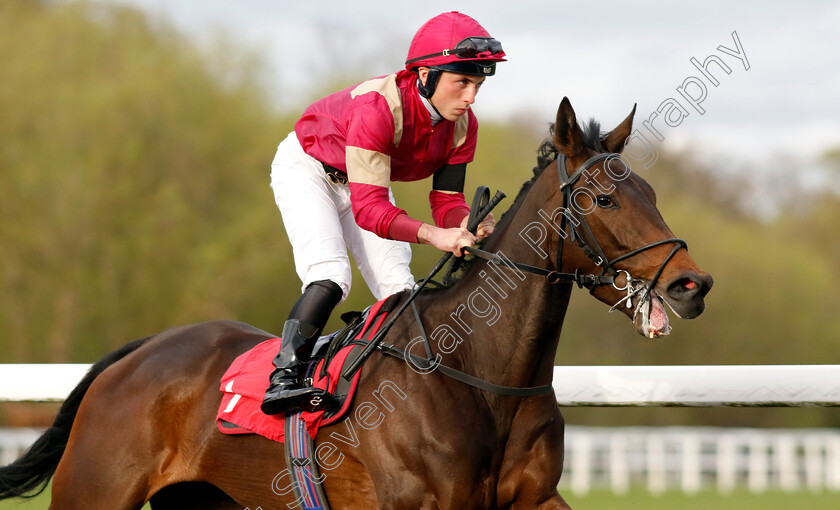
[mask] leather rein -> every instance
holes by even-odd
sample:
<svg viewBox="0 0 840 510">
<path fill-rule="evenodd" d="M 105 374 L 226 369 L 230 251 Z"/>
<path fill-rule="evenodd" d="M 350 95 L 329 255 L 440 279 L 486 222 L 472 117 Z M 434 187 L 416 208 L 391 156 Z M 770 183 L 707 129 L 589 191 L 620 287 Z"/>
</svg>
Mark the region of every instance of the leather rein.
<svg viewBox="0 0 840 510">
<path fill-rule="evenodd" d="M 591 294 L 599 285 L 612 285 L 616 290 L 628 292 L 627 296 L 614 305 L 611 312 L 626 300 L 629 304 L 635 294 L 644 289 L 640 304 L 654 288 L 667 264 L 680 249 L 687 248 L 687 242 L 678 238 L 669 238 L 654 242 L 628 252 L 611 260 L 606 255 L 594 235 L 586 220 L 586 215 L 577 212 L 577 222 L 567 221 L 566 215 L 562 213 L 561 232 L 558 242 L 555 270 L 550 270 L 535 266 L 511 261 L 496 254 L 473 247 L 464 248 L 466 252 L 501 267 L 543 276 L 548 284 L 575 283 L 580 287 L 589 286 Z M 440 355 L 434 355 L 414 299 L 419 292 L 446 263 L 452 254 L 447 254 L 426 278 L 420 281 L 402 305 L 369 343 L 361 355 L 341 375 L 349 379 L 361 366 L 372 350 L 378 350 L 384 354 L 399 358 L 427 372 L 436 371 L 470 386 L 499 395 L 525 397 L 549 394 L 553 392 L 552 384 L 532 387 L 511 387 L 494 384 L 442 364 Z M 397 318 L 410 303 L 422 337 L 427 357 L 417 356 L 406 350 L 382 342 L 385 335 Z M 667 244 L 675 245 L 658 269 L 653 279 L 644 286 L 644 280 L 632 277 L 628 271 L 616 269 L 613 265 L 650 249 Z M 603 153 L 590 157 L 569 175 L 566 169 L 566 157 L 561 152 L 555 160 L 563 199 L 562 211 L 568 211 L 572 201 L 573 189 L 585 171 L 601 161 L 620 157 L 614 153 Z M 581 273 L 579 269 L 572 273 L 561 273 L 564 239 L 571 238 L 602 271 L 600 275 Z M 477 189 L 472 205 L 467 227 L 474 233 L 480 223 L 505 194 L 500 192 L 490 201 L 488 187 L 481 186 Z M 463 257 L 454 259 L 444 278 L 445 283 Z M 616 278 L 623 273 L 626 279 L 624 286 L 616 285 Z"/>
</svg>

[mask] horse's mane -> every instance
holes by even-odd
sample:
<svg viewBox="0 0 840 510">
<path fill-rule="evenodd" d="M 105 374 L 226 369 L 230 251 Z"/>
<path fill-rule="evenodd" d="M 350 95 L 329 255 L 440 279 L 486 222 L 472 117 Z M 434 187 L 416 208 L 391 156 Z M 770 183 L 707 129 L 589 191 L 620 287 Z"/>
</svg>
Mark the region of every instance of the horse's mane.
<svg viewBox="0 0 840 510">
<path fill-rule="evenodd" d="M 541 144 L 537 150 L 537 166 L 533 168 L 533 177 L 528 181 L 524 183 L 514 201 L 514 205 L 518 204 L 524 197 L 545 169 L 557 159 L 558 150 L 553 141 L 555 124 L 553 122 L 549 127 L 549 135 Z M 591 117 L 586 124 L 580 125 L 583 132 L 583 142 L 590 149 L 599 153 L 606 152 L 602 142 L 608 133 L 602 133 L 600 123 Z M 515 209 L 513 205 L 505 214 Z"/>
<path fill-rule="evenodd" d="M 512 211 L 516 211 L 528 192 L 547 167 L 556 160 L 558 152 L 553 140 L 555 124 L 551 123 L 549 127 L 549 136 L 543 140 L 537 150 L 537 165 L 533 169 L 533 177 L 522 185 L 512 205 L 500 218 L 496 225 L 501 223 Z M 590 149 L 599 153 L 606 152 L 602 142 L 608 133 L 602 133 L 600 123 L 591 117 L 588 122 L 580 126 L 583 132 L 583 142 Z M 457 272 L 450 275 L 450 280 L 445 287 L 449 287 L 458 281 L 469 269 L 474 258 L 466 258 L 461 263 Z M 479 243 L 482 244 L 493 236 Z"/>
</svg>

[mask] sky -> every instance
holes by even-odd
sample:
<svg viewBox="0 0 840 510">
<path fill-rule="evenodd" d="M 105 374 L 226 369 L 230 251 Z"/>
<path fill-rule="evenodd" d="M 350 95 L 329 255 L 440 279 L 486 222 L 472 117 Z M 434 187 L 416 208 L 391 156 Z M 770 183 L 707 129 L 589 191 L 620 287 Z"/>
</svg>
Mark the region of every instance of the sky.
<svg viewBox="0 0 840 510">
<path fill-rule="evenodd" d="M 547 124 L 553 120 L 562 97 L 568 96 L 580 119 L 595 117 L 607 128 L 615 127 L 637 104 L 635 125 L 658 150 L 687 150 L 718 166 L 721 172 L 737 172 L 746 166 L 772 180 L 794 171 L 800 180 L 819 186 L 819 157 L 828 149 L 840 146 L 840 4 L 828 1 L 749 1 L 659 2 L 648 0 L 632 2 L 568 2 L 559 0 L 457 1 L 383 1 L 191 0 L 110 0 L 133 5 L 170 22 L 204 42 L 220 35 L 260 54 L 268 67 L 266 80 L 279 106 L 298 106 L 342 71 L 358 72 L 360 66 L 372 77 L 401 69 L 412 36 L 425 21 L 442 12 L 456 10 L 474 17 L 503 45 L 508 57 L 481 91 L 474 109 L 479 119 L 502 120 L 531 116 Z M 705 64 L 708 77 L 696 66 Z"/>
</svg>

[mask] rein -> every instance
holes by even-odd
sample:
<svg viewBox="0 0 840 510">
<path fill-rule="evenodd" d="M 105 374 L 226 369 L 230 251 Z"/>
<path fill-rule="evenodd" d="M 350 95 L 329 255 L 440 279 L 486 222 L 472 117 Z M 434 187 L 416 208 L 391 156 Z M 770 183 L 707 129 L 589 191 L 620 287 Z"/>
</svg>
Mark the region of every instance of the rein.
<svg viewBox="0 0 840 510">
<path fill-rule="evenodd" d="M 381 350 L 380 345 L 387 333 L 408 305 L 412 303 L 417 294 L 424 288 L 452 257 L 453 253 L 449 252 L 443 256 L 428 275 L 417 283 L 408 297 L 392 315 L 388 322 L 383 325 L 374 337 L 368 343 L 356 359 L 346 367 L 341 376 L 349 380 L 370 356 L 374 350 Z M 487 200 L 486 204 L 478 210 L 471 210 L 467 228 L 474 233 L 479 224 L 506 195 L 498 190 L 496 194 L 492 199 Z M 480 204 L 484 202 L 481 197 L 489 197 L 489 188 L 481 185 L 477 190 L 473 204 Z"/>
<path fill-rule="evenodd" d="M 665 267 L 681 248 L 687 249 L 687 242 L 678 238 L 670 238 L 654 242 L 628 252 L 611 260 L 606 255 L 594 235 L 586 220 L 585 214 L 578 214 L 580 219 L 576 222 L 567 220 L 566 215 L 562 213 L 561 234 L 558 240 L 556 268 L 562 267 L 562 260 L 564 241 L 569 236 L 602 271 L 600 275 L 582 274 L 579 269 L 572 273 L 563 273 L 505 259 L 499 255 L 473 247 L 466 247 L 464 251 L 498 266 L 544 276 L 548 284 L 575 283 L 580 287 L 590 286 L 590 295 L 599 285 L 612 285 L 617 291 L 627 291 L 627 296 L 616 303 L 609 311 L 616 310 L 624 301 L 630 307 L 633 296 L 643 290 L 636 312 L 656 285 Z M 409 296 L 352 363 L 343 371 L 342 377 L 349 380 L 375 350 L 391 356 L 403 359 L 429 371 L 436 370 L 449 377 L 474 387 L 500 395 L 524 397 L 547 394 L 553 391 L 551 384 L 534 387 L 510 387 L 497 385 L 441 364 L 438 356 L 433 358 L 430 344 L 413 300 L 420 291 L 448 262 L 453 253 L 446 253 L 426 278 L 417 283 Z M 384 337 L 397 319 L 410 303 L 423 340 L 427 358 L 420 357 L 395 346 L 383 343 Z M 615 269 L 614 264 L 632 257 L 648 250 L 666 244 L 674 244 L 673 249 L 660 265 L 653 279 L 646 286 L 643 280 L 632 277 L 628 271 Z M 555 160 L 563 198 L 562 212 L 567 212 L 572 201 L 573 188 L 585 171 L 601 161 L 620 157 L 614 153 L 603 153 L 590 157 L 569 176 L 566 170 L 566 156 L 561 153 Z M 480 223 L 505 195 L 498 191 L 491 201 L 488 187 L 480 186 L 476 191 L 468 222 L 468 229 L 474 233 Z M 445 282 L 463 258 L 459 256 L 450 266 L 445 277 Z M 616 278 L 623 273 L 626 281 L 622 288 L 616 284 Z M 578 229 L 582 226 L 585 237 Z M 567 222 L 570 226 L 567 233 Z"/>
<path fill-rule="evenodd" d="M 549 284 L 570 283 L 577 283 L 579 287 L 590 285 L 596 285 L 613 284 L 615 279 L 613 275 L 600 275 L 584 274 L 577 270 L 573 273 L 562 273 L 555 270 L 549 270 L 539 267 L 507 260 L 496 254 L 472 247 L 468 247 L 463 250 L 498 266 L 530 273 L 545 277 Z"/>
</svg>

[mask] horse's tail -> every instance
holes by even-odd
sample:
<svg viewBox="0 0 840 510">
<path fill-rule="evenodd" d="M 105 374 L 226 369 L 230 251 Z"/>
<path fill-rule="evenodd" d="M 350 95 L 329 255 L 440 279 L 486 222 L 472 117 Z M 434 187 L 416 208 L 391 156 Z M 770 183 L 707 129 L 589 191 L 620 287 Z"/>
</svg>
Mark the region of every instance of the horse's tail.
<svg viewBox="0 0 840 510">
<path fill-rule="evenodd" d="M 56 469 L 66 447 L 72 426 L 83 397 L 97 376 L 110 366 L 130 354 L 149 339 L 145 338 L 134 341 L 107 355 L 93 365 L 81 381 L 66 398 L 53 423 L 29 449 L 24 455 L 8 466 L 0 467 L 0 500 L 15 497 L 33 497 L 43 492 Z"/>
</svg>

